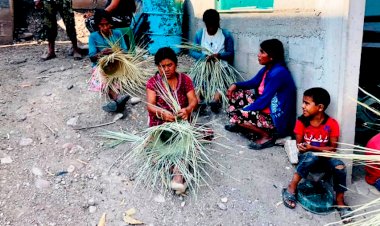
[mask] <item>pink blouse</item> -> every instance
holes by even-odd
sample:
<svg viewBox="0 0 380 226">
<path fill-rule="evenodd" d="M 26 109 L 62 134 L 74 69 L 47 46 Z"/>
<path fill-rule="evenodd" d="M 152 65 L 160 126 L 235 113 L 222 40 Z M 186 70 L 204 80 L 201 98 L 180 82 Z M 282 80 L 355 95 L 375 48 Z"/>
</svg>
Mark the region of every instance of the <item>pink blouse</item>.
<svg viewBox="0 0 380 226">
<path fill-rule="evenodd" d="M 187 93 L 193 90 L 194 90 L 193 82 L 189 76 L 183 73 L 177 73 L 178 79 L 177 87 L 175 90 L 171 90 L 173 96 L 177 95 L 181 108 L 186 108 L 189 104 L 189 102 L 187 97 Z M 171 112 L 173 111 L 170 107 L 159 94 L 159 89 L 156 84 L 160 83 L 163 84 L 162 78 L 160 74 L 157 72 L 154 76 L 149 79 L 147 83 L 146 88 L 156 92 L 156 106 L 167 110 Z M 164 123 L 164 121 L 160 119 L 156 116 L 156 114 L 149 112 L 149 125 L 150 127 L 159 125 Z"/>
</svg>

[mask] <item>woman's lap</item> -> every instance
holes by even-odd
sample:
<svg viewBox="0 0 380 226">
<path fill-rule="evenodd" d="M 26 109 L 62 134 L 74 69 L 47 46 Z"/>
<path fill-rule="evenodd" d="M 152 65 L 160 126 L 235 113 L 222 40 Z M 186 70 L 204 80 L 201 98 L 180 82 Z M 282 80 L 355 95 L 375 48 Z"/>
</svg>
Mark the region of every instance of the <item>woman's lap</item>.
<svg viewBox="0 0 380 226">
<path fill-rule="evenodd" d="M 230 119 L 230 123 L 234 124 L 238 124 L 249 123 L 257 127 L 267 131 L 271 132 L 275 130 L 274 124 L 270 115 L 259 111 L 243 111 L 242 109 L 246 106 L 254 102 L 255 100 L 254 94 L 249 90 L 238 90 L 232 94 L 232 96 L 229 100 L 229 106 L 227 110 L 228 115 Z"/>
</svg>

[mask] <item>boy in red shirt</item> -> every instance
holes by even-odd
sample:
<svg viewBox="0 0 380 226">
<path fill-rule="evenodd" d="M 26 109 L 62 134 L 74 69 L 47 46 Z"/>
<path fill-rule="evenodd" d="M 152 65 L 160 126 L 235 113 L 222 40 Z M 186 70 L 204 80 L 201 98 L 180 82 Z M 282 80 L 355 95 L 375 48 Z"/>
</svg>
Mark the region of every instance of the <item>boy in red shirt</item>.
<svg viewBox="0 0 380 226">
<path fill-rule="evenodd" d="M 339 126 L 336 120 L 328 116 L 325 112 L 330 102 L 330 95 L 324 88 L 316 87 L 307 90 L 304 92 L 302 108 L 304 113 L 298 119 L 294 130 L 297 146 L 299 150 L 299 162 L 295 172 L 291 181 L 287 188 L 284 188 L 282 192 L 283 202 L 286 207 L 293 209 L 296 205 L 296 199 L 295 195 L 298 184 L 302 178 L 306 178 L 311 170 L 321 169 L 332 174 L 334 185 L 334 190 L 336 193 L 336 201 L 337 209 L 342 219 L 347 218 L 351 210 L 344 202 L 344 193 L 346 190 L 346 169 L 344 163 L 340 160 L 332 158 L 320 157 L 313 154 L 313 152 L 331 152 L 336 150 L 339 133 Z"/>
</svg>

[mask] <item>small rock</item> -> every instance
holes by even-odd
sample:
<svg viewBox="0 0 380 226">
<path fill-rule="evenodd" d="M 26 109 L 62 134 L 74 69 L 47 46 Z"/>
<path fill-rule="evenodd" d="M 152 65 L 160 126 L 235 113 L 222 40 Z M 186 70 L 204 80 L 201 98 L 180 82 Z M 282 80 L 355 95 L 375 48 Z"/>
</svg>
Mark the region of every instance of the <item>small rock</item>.
<svg viewBox="0 0 380 226">
<path fill-rule="evenodd" d="M 74 165 L 70 165 L 67 169 L 67 172 L 70 173 L 74 172 L 75 168 L 75 166 Z"/>
<path fill-rule="evenodd" d="M 27 116 L 25 115 L 17 115 L 17 120 L 20 122 L 25 121 L 27 118 Z"/>
<path fill-rule="evenodd" d="M 185 205 L 186 204 L 184 200 L 182 203 L 181 201 L 181 207 L 183 208 Z"/>
<path fill-rule="evenodd" d="M 74 144 L 70 143 L 66 143 L 61 147 L 64 149 L 71 150 L 74 146 Z"/>
<path fill-rule="evenodd" d="M 133 105 L 137 104 L 137 103 L 141 102 L 141 98 L 137 97 L 133 97 L 130 99 L 130 103 Z"/>
<path fill-rule="evenodd" d="M 218 203 L 217 205 L 219 209 L 223 210 L 227 210 L 227 206 L 226 205 L 222 203 Z"/>
<path fill-rule="evenodd" d="M 33 174 L 37 176 L 42 176 L 43 174 L 42 170 L 36 167 L 33 167 L 31 171 L 32 173 Z"/>
<path fill-rule="evenodd" d="M 21 138 L 20 142 L 19 140 L 19 145 L 22 146 L 27 146 L 32 144 L 33 142 L 34 141 L 30 138 Z"/>
<path fill-rule="evenodd" d="M 43 95 L 47 96 L 51 96 L 53 94 L 50 92 L 48 92 Z"/>
<path fill-rule="evenodd" d="M 78 145 L 76 145 L 68 152 L 71 154 L 78 153 L 76 152 L 84 151 L 84 148 Z"/>
<path fill-rule="evenodd" d="M 50 182 L 46 180 L 38 178 L 37 180 L 36 178 L 35 184 L 36 188 L 42 189 L 47 188 L 50 186 Z"/>
<path fill-rule="evenodd" d="M 221 197 L 221 202 L 223 203 L 227 203 L 228 199 L 227 197 L 223 197 L 222 199 Z"/>
<path fill-rule="evenodd" d="M 17 60 L 13 60 L 8 63 L 12 64 L 19 64 L 27 62 L 27 59 L 15 59 Z"/>
<path fill-rule="evenodd" d="M 95 200 L 92 198 L 88 200 L 88 205 L 90 206 L 94 206 L 95 204 Z"/>
<path fill-rule="evenodd" d="M 71 84 L 72 85 L 68 85 L 67 88 L 69 90 L 73 88 L 75 86 Z"/>
<path fill-rule="evenodd" d="M 0 160 L 0 164 L 9 164 L 13 162 L 13 159 L 12 161 L 11 157 L 8 156 L 8 157 L 1 158 Z"/>
<path fill-rule="evenodd" d="M 154 198 L 154 201 L 160 203 L 164 203 L 165 202 L 165 198 L 161 195 L 160 194 L 158 195 Z"/>
<path fill-rule="evenodd" d="M 69 126 L 76 126 L 78 121 L 78 117 L 72 117 L 74 118 L 70 118 L 67 122 L 66 124 Z"/>
<path fill-rule="evenodd" d="M 97 209 L 96 206 L 90 206 L 89 209 L 90 214 L 91 213 L 95 213 Z"/>
</svg>

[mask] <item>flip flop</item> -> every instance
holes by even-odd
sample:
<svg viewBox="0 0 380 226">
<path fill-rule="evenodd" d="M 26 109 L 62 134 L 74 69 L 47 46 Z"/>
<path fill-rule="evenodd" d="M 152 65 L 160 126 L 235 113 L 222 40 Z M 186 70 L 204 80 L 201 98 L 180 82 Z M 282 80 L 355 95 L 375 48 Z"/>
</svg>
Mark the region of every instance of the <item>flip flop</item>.
<svg viewBox="0 0 380 226">
<path fill-rule="evenodd" d="M 55 54 L 51 54 L 47 53 L 43 55 L 42 54 L 41 59 L 42 61 L 46 61 L 57 57 L 56 56 Z"/>
<path fill-rule="evenodd" d="M 352 222 L 353 219 L 350 217 L 353 217 L 352 210 L 350 207 L 346 206 L 344 207 L 336 207 L 336 209 L 338 212 L 341 218 L 343 223 L 346 224 Z"/>
<path fill-rule="evenodd" d="M 115 100 L 114 102 L 113 100 L 103 106 L 102 107 L 103 110 L 107 112 L 116 112 L 117 108 L 117 104 Z"/>
<path fill-rule="evenodd" d="M 119 97 L 119 99 L 118 97 L 116 101 L 117 105 L 117 111 L 119 112 L 123 112 L 125 108 L 125 106 L 127 102 L 130 98 L 131 97 L 127 94 L 122 96 Z"/>
<path fill-rule="evenodd" d="M 257 142 L 252 142 L 248 145 L 250 149 L 259 150 L 272 147 L 275 145 L 275 139 L 272 138 L 272 139 L 265 142 L 261 144 L 255 143 Z"/>
<path fill-rule="evenodd" d="M 73 53 L 74 60 L 81 60 L 82 59 L 82 55 L 80 53 L 76 52 Z"/>
<path fill-rule="evenodd" d="M 296 195 L 291 193 L 286 189 L 288 188 L 283 188 L 282 191 L 282 196 L 283 204 L 287 207 L 291 209 L 294 209 L 296 207 L 296 203 L 297 201 L 295 196 Z M 293 202 L 294 204 L 294 206 L 291 205 L 290 202 Z"/>
<path fill-rule="evenodd" d="M 225 131 L 226 130 L 230 132 L 234 132 L 238 133 L 236 132 L 241 132 L 243 129 L 239 126 L 235 124 L 228 124 L 230 125 L 225 125 L 224 129 L 225 127 Z"/>
</svg>

